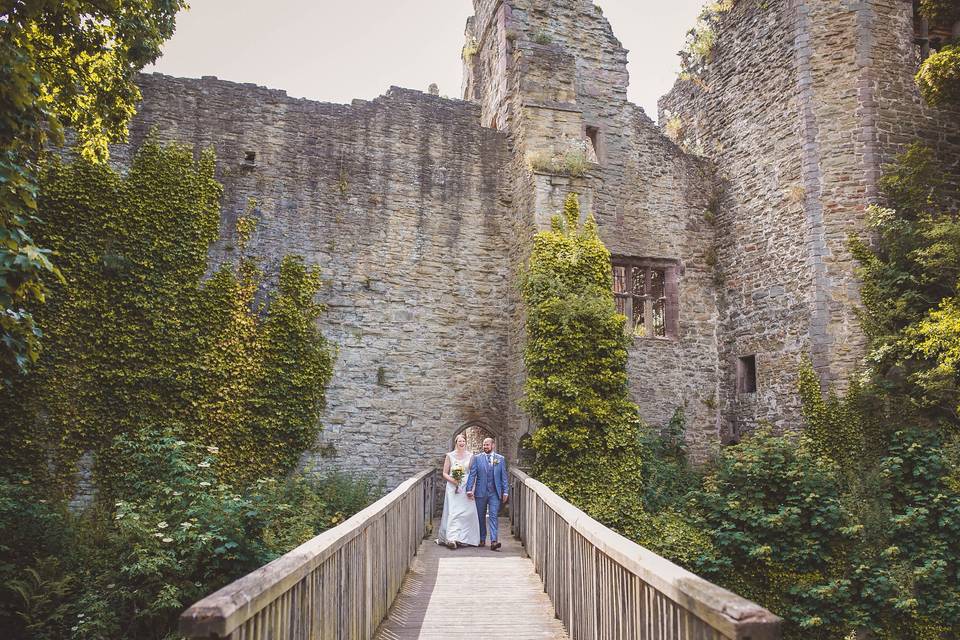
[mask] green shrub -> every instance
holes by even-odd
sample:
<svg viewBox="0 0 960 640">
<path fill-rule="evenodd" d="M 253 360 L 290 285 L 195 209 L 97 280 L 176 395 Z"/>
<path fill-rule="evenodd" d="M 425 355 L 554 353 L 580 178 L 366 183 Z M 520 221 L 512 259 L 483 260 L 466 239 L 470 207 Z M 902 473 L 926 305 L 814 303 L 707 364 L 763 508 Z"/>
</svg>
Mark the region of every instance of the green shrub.
<svg viewBox="0 0 960 640">
<path fill-rule="evenodd" d="M 69 612 L 67 595 L 77 586 L 73 577 L 63 573 L 61 559 L 70 557 L 72 541 L 71 529 L 74 519 L 63 503 L 49 499 L 41 487 L 25 475 L 15 478 L 0 478 L 0 637 L 17 638 L 58 638 L 57 630 L 62 628 Z"/>
<path fill-rule="evenodd" d="M 960 633 L 960 548 L 956 545 L 960 537 L 960 495 L 951 484 L 960 470 L 949 456 L 949 451 L 957 445 L 954 441 L 949 448 L 943 436 L 934 432 L 912 430 L 896 432 L 889 456 L 881 462 L 880 469 L 885 486 L 884 500 L 890 514 L 883 537 L 884 548 L 882 554 L 892 578 L 897 584 L 896 594 L 887 604 L 911 619 L 911 625 L 938 625 L 950 629 L 954 638 Z"/>
<path fill-rule="evenodd" d="M 762 429 L 738 444 L 723 450 L 712 473 L 705 478 L 702 488 L 693 494 L 691 504 L 716 550 L 716 555 L 701 557 L 697 570 L 748 598 L 753 599 L 786 618 L 789 637 L 836 639 L 851 631 L 847 613 L 851 599 L 850 582 L 836 567 L 842 565 L 857 529 L 843 505 L 841 480 L 836 465 L 826 457 L 815 454 L 807 438 L 775 435 Z"/>
<path fill-rule="evenodd" d="M 18 485 L 2 484 L 5 498 L 0 501 L 0 535 L 9 542 L 3 546 L 4 607 L 0 608 L 0 630 L 9 632 L 5 637 L 49 638 L 119 638 L 156 639 L 172 637 L 178 614 L 188 605 L 322 532 L 371 502 L 383 489 L 366 479 L 337 475 L 320 478 L 263 479 L 241 489 L 220 480 L 217 472 L 221 453 L 215 446 L 200 446 L 181 439 L 172 429 L 117 436 L 108 453 L 127 471 L 122 480 L 112 484 L 111 507 L 99 504 L 76 516 L 41 502 Z"/>
<path fill-rule="evenodd" d="M 641 446 L 643 453 L 643 504 L 646 511 L 652 514 L 659 514 L 665 510 L 677 509 L 682 510 L 687 494 L 699 486 L 701 476 L 688 462 L 685 435 L 685 414 L 683 406 L 678 406 L 669 422 L 663 429 L 657 431 L 645 425 L 640 432 Z"/>
</svg>

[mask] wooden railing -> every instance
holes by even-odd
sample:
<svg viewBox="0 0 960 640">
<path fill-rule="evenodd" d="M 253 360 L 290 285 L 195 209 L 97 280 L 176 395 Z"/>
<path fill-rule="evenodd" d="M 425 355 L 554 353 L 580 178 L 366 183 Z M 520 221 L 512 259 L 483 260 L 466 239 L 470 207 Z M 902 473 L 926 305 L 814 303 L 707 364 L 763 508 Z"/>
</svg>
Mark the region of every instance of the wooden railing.
<svg viewBox="0 0 960 640">
<path fill-rule="evenodd" d="M 386 615 L 399 590 L 410 563 L 426 533 L 426 528 L 432 521 L 435 499 L 435 470 L 426 470 L 404 482 L 386 496 L 336 527 L 321 534 L 285 555 L 216 592 L 187 609 L 180 618 L 180 633 L 188 638 L 229 638 L 239 640 L 299 640 L 303 639 L 368 640 Z"/>
<path fill-rule="evenodd" d="M 513 533 L 521 539 L 553 603 L 557 615 L 563 622 L 572 640 L 722 640 L 774 640 L 780 638 L 781 620 L 764 608 L 704 580 L 605 527 L 558 496 L 545 485 L 512 468 L 510 514 Z"/>
</svg>

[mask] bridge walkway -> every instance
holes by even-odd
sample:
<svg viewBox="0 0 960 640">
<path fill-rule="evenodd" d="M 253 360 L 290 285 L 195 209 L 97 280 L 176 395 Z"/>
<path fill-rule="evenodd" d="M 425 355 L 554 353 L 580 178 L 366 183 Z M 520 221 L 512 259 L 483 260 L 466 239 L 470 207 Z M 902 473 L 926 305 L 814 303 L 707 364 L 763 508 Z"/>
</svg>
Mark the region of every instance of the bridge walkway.
<svg viewBox="0 0 960 640">
<path fill-rule="evenodd" d="M 501 518 L 500 531 L 508 534 L 500 541 L 504 544 L 498 553 L 485 548 L 461 548 L 455 551 L 438 545 L 430 538 L 423 541 L 405 579 L 398 596 L 377 633 L 376 640 L 494 640 L 509 638 L 513 640 L 568 640 L 562 624 L 555 616 L 553 605 L 520 542 L 510 534 L 510 524 L 507 518 Z"/>
</svg>

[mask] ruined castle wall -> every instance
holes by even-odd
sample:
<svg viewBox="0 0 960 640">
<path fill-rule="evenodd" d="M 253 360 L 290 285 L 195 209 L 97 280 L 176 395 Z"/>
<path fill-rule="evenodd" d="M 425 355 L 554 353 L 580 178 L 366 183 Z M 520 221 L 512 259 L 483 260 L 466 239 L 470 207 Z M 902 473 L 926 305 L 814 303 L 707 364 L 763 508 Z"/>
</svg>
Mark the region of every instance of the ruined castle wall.
<svg viewBox="0 0 960 640">
<path fill-rule="evenodd" d="M 809 298 L 811 291 L 808 225 L 805 212 L 806 190 L 801 123 L 802 112 L 795 58 L 798 37 L 796 15 L 789 2 L 771 3 L 764 9 L 752 0 L 737 2 L 718 28 L 712 61 L 697 81 L 680 81 L 660 103 L 660 125 L 681 126 L 681 145 L 715 160 L 724 189 L 722 202 L 716 213 L 718 278 L 722 279 L 719 362 L 721 386 L 722 436 L 729 441 L 764 419 L 784 427 L 795 423 L 800 417 L 794 391 L 799 356 L 809 350 Z M 735 385 L 737 357 L 756 354 L 757 392 L 738 394 Z"/>
<path fill-rule="evenodd" d="M 325 285 L 320 297 L 328 308 L 318 324 L 338 350 L 318 452 L 305 461 L 307 468 L 375 472 L 392 486 L 428 464 L 438 464 L 458 428 L 477 421 L 496 433 L 503 430 L 507 402 L 503 372 L 506 357 L 510 268 L 507 261 L 501 171 L 509 163 L 504 136 L 479 125 L 479 107 L 397 88 L 375 101 L 338 105 L 288 98 L 283 92 L 207 78 L 195 80 L 145 74 L 140 83 L 145 98 L 130 132 L 134 148 L 151 127 L 157 127 L 162 138 L 217 150 L 217 177 L 223 182 L 222 237 L 212 249 L 212 263 L 236 259 L 234 223 L 253 198 L 258 227 L 247 251 L 261 257 L 267 273 L 275 273 L 282 255 L 294 253 L 321 267 Z M 129 147 L 115 150 L 115 161 L 128 162 Z"/>
<path fill-rule="evenodd" d="M 958 119 L 923 107 L 911 78 L 915 70 L 911 2 L 899 0 L 840 3 L 830 0 L 791 0 L 779 3 L 739 0 L 716 28 L 716 42 L 710 61 L 697 81 L 680 81 L 660 103 L 662 124 L 676 118 L 685 147 L 713 159 L 726 183 L 726 199 L 719 217 L 719 268 L 723 278 L 722 369 L 724 430 L 730 438 L 764 420 L 788 429 L 802 424 L 795 390 L 799 357 L 809 354 L 822 381 L 842 388 L 864 353 L 865 342 L 855 314 L 859 302 L 858 283 L 847 245 L 849 234 L 865 234 L 865 208 L 877 199 L 877 183 L 883 164 L 917 138 L 956 149 Z M 737 394 L 735 366 L 738 355 L 757 355 L 758 391 L 753 394 Z"/>
<path fill-rule="evenodd" d="M 869 88 L 860 90 L 865 94 L 862 102 L 870 104 L 873 112 L 871 121 L 865 122 L 861 136 L 870 143 L 866 152 L 880 165 L 888 162 L 907 145 L 918 141 L 933 148 L 946 163 L 946 168 L 954 182 L 960 184 L 960 109 L 931 108 L 924 103 L 915 85 L 914 76 L 917 70 L 917 47 L 914 43 L 912 3 L 904 0 L 874 0 L 864 11 L 858 23 L 858 37 L 870 46 L 862 46 L 861 58 L 872 64 L 866 69 L 861 86 Z"/>
<path fill-rule="evenodd" d="M 679 406 L 687 405 L 688 437 L 696 455 L 702 456 L 717 442 L 717 308 L 709 256 L 716 232 L 705 217 L 713 177 L 703 166 L 666 139 L 640 108 L 627 102 L 626 53 L 597 6 L 588 0 L 515 0 L 508 2 L 477 1 L 472 26 L 479 45 L 477 58 L 485 63 L 466 67 L 468 96 L 483 108 L 483 120 L 500 122 L 509 137 L 514 158 L 511 164 L 513 227 L 516 234 L 510 259 L 519 266 L 526 258 L 534 231 L 549 226 L 550 217 L 561 210 L 565 197 L 572 191 L 579 193 L 582 209 L 595 215 L 602 238 L 614 255 L 678 260 L 681 266 L 679 339 L 633 338 L 628 366 L 631 392 L 647 422 L 658 427 L 666 423 Z M 597 128 L 597 143 L 584 176 L 568 176 L 532 168 L 530 158 L 588 144 L 587 127 Z M 515 315 L 510 393 L 511 422 L 519 434 L 530 427 L 518 406 L 523 386 L 521 305 Z M 485 72 L 507 59 L 506 79 Z"/>
</svg>

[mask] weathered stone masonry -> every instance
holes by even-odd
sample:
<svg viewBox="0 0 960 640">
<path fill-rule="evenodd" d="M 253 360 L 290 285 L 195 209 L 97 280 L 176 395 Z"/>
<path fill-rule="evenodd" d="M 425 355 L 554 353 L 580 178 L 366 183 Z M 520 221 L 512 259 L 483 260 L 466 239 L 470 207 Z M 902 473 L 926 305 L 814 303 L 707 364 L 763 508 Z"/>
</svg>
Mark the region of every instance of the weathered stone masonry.
<svg viewBox="0 0 960 640">
<path fill-rule="evenodd" d="M 512 152 L 514 244 L 511 248 L 511 262 L 522 265 L 534 230 L 547 226 L 570 190 L 580 192 L 583 209 L 594 213 L 603 239 L 614 255 L 678 261 L 679 335 L 676 339 L 633 338 L 629 362 L 631 390 L 647 422 L 664 425 L 678 406 L 686 405 L 690 444 L 702 455 L 717 441 L 716 405 L 717 383 L 716 301 L 709 258 L 715 232 L 704 214 L 711 191 L 711 175 L 705 166 L 669 142 L 640 108 L 627 101 L 627 54 L 598 8 L 590 1 L 482 0 L 475 3 L 476 15 L 467 24 L 464 96 L 482 105 L 482 121 L 494 123 L 509 136 Z M 583 148 L 589 149 L 593 160 L 583 176 L 571 177 L 530 169 L 530 159 Z M 510 404 L 515 409 L 522 390 L 522 316 L 516 315 L 512 334 Z M 519 410 L 510 414 L 510 429 L 518 434 L 529 428 Z"/>
<path fill-rule="evenodd" d="M 217 149 L 217 175 L 226 187 L 222 205 L 224 237 L 213 248 L 212 262 L 232 259 L 235 220 L 254 198 L 258 226 L 249 251 L 264 257 L 267 271 L 275 271 L 278 259 L 293 252 L 322 267 L 325 284 L 321 298 L 329 307 L 320 324 L 325 334 L 339 349 L 318 453 L 308 466 L 334 465 L 381 474 L 391 486 L 447 450 L 455 429 L 474 421 L 501 430 L 506 402 L 503 378 L 508 313 L 504 307 L 509 279 L 500 191 L 502 167 L 508 162 L 503 134 L 479 126 L 478 108 L 465 102 L 445 100 L 419 92 L 395 89 L 377 100 L 346 106 L 291 99 L 282 92 L 206 78 L 190 80 L 151 75 L 142 77 L 144 100 L 132 130 L 132 147 L 154 126 L 164 138 Z M 125 148 L 113 156 L 124 163 Z"/>
<path fill-rule="evenodd" d="M 627 101 L 627 53 L 591 0 L 474 0 L 475 16 L 467 20 L 462 102 L 396 88 L 374 101 L 340 105 L 288 98 L 283 92 L 217 80 L 142 76 L 144 101 L 132 127 L 131 145 L 115 150 L 116 163 L 128 163 L 130 150 L 154 126 L 163 138 L 217 149 L 219 178 L 224 182 L 223 236 L 212 250 L 212 264 L 235 259 L 234 220 L 250 207 L 260 222 L 250 248 L 272 273 L 283 254 L 297 253 L 324 269 L 322 330 L 340 348 L 318 451 L 304 462 L 309 468 L 375 471 L 392 485 L 448 449 L 455 432 L 474 423 L 500 435 L 500 449 L 514 461 L 521 437 L 532 429 L 522 410 L 524 318 L 516 280 L 536 231 L 548 224 L 570 191 L 579 192 L 583 208 L 596 216 L 603 239 L 615 255 L 674 264 L 678 333 L 668 338 L 633 337 L 628 365 L 631 391 L 648 423 L 662 426 L 679 406 L 686 407 L 688 438 L 696 457 L 765 420 L 787 429 L 800 426 L 794 376 L 801 356 L 810 353 L 822 378 L 841 382 L 863 352 L 856 320 L 857 284 L 845 242 L 848 232 L 862 230 L 864 208 L 875 196 L 881 163 L 916 136 L 942 147 L 960 149 L 957 117 L 923 108 L 913 85 L 912 6 L 903 0 L 739 0 L 718 26 L 716 46 L 701 83 L 681 82 L 661 102 L 661 122 L 679 115 L 688 153 L 668 139 L 641 109 Z M 758 388 L 753 394 L 736 391 L 736 358 L 756 354 Z M 572 149 L 587 153 L 583 172 L 545 170 L 537 158 L 566 156 Z"/>
<path fill-rule="evenodd" d="M 716 46 L 698 82 L 681 81 L 660 101 L 661 120 L 678 116 L 686 144 L 713 159 L 726 185 L 725 201 L 718 219 L 718 267 L 723 278 L 720 352 L 723 436 L 734 440 L 763 420 L 787 429 L 800 425 L 795 375 L 800 357 L 809 353 L 822 381 L 842 388 L 863 354 L 864 340 L 855 314 L 860 295 L 847 242 L 850 233 L 864 234 L 866 206 L 878 199 L 877 184 L 884 163 L 917 139 L 960 158 L 960 116 L 924 107 L 912 78 L 916 68 L 912 3 L 908 0 L 784 0 L 777 2 L 738 0 L 716 27 Z M 756 353 L 759 388 L 755 394 L 738 394 L 736 387 L 736 358 Z"/>
</svg>

